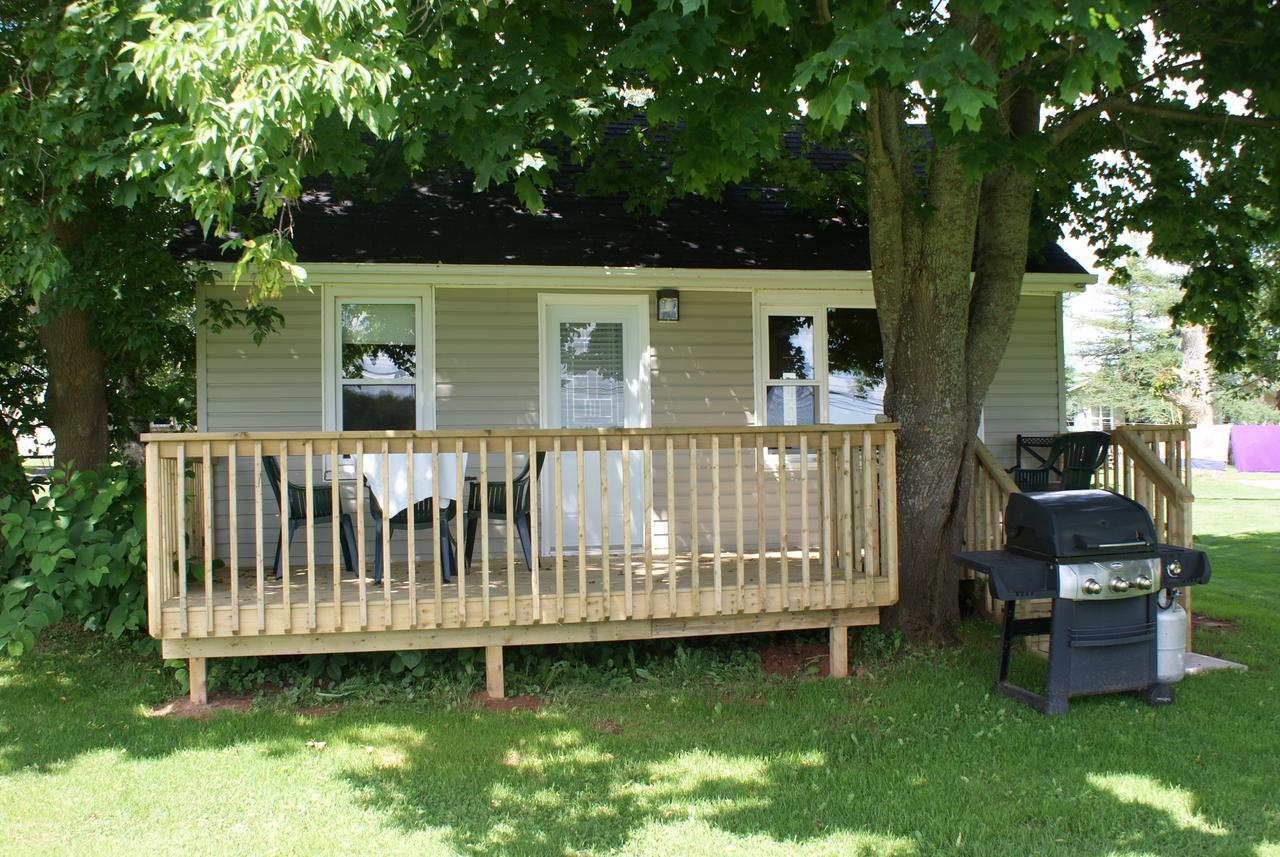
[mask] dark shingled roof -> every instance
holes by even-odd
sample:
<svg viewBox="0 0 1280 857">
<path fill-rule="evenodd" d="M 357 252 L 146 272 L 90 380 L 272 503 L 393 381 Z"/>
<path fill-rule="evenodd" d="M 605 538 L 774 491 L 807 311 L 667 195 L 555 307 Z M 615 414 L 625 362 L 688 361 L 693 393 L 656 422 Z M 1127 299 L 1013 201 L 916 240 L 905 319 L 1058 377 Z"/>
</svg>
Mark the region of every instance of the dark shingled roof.
<svg viewBox="0 0 1280 857">
<path fill-rule="evenodd" d="M 546 208 L 537 215 L 527 212 L 506 188 L 474 193 L 468 181 L 434 180 L 409 185 L 384 202 L 366 202 L 343 198 L 331 190 L 318 187 L 306 192 L 293 218 L 293 242 L 301 263 L 357 262 L 647 267 L 709 269 L 870 270 L 867 228 L 838 216 L 817 216 L 794 208 L 776 192 L 731 188 L 719 202 L 692 197 L 671 201 L 659 216 L 627 213 L 622 196 L 584 196 L 559 185 L 544 194 Z M 1087 275 L 1087 271 L 1056 244 L 1049 244 L 1028 261 L 1028 272 Z M 226 261 L 215 241 L 202 241 L 193 227 L 178 250 L 189 257 L 209 261 Z"/>
</svg>

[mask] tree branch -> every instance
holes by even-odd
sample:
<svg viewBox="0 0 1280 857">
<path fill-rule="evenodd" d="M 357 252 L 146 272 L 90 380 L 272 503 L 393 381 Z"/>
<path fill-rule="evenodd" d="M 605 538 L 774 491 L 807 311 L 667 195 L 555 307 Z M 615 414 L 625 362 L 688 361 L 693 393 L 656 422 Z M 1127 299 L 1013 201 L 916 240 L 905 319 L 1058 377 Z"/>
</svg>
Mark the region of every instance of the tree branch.
<svg viewBox="0 0 1280 857">
<path fill-rule="evenodd" d="M 1132 113 L 1203 125 L 1226 125 L 1270 129 L 1280 129 L 1280 119 L 1215 112 L 1211 113 L 1193 108 L 1143 104 L 1125 96 L 1114 96 L 1098 100 L 1067 115 L 1066 119 L 1051 135 L 1050 144 L 1055 147 L 1105 112 Z"/>
</svg>

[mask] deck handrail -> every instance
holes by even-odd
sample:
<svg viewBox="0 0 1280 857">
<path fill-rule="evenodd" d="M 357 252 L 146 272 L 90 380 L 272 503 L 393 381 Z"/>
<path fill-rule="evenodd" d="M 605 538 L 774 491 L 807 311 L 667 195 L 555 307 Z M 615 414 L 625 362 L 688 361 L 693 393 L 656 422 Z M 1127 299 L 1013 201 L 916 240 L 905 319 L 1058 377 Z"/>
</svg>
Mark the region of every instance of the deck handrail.
<svg viewBox="0 0 1280 857">
<path fill-rule="evenodd" d="M 970 550 L 989 550 L 1001 548 L 1004 542 L 1003 518 L 1009 495 L 1020 491 L 1017 485 L 981 439 L 975 439 L 969 501 L 967 509 L 964 536 L 965 547 Z"/>
<path fill-rule="evenodd" d="M 149 628 L 159 639 L 410 631 L 657 620 L 875 608 L 897 600 L 896 423 L 860 425 L 684 427 L 629 429 L 479 429 L 353 432 L 291 431 L 146 434 Z M 409 483 L 414 466 L 455 467 L 459 495 L 486 497 L 497 487 L 511 501 L 523 461 L 541 455 L 546 463 L 530 476 L 527 538 L 549 561 L 535 573 L 516 561 L 510 501 L 504 516 L 481 501 L 475 509 L 477 560 L 469 570 L 457 562 L 455 581 L 442 581 L 442 528 L 461 554 L 467 537 L 463 514 L 445 515 L 450 505 L 436 478 L 431 505 L 404 511 L 405 537 L 393 550 L 389 525 L 374 545 L 365 526 L 373 508 L 361 477 L 369 457 L 403 455 Z M 356 572 L 341 575 L 335 567 L 341 550 L 338 522 L 315 521 L 315 491 L 338 510 L 341 481 L 350 486 L 342 501 L 353 523 Z M 303 512 L 264 489 L 261 458 L 278 459 L 281 485 L 292 482 L 308 497 Z M 270 577 L 279 528 L 296 525 L 298 540 L 280 547 L 284 584 Z M 353 455 L 350 474 L 330 477 L 331 456 Z M 373 556 L 394 572 L 375 582 L 367 569 Z M 490 539 L 490 521 L 504 520 L 505 538 Z M 469 485 L 466 489 L 460 453 L 468 453 Z M 598 509 L 590 534 L 586 521 L 592 508 Z"/>
</svg>

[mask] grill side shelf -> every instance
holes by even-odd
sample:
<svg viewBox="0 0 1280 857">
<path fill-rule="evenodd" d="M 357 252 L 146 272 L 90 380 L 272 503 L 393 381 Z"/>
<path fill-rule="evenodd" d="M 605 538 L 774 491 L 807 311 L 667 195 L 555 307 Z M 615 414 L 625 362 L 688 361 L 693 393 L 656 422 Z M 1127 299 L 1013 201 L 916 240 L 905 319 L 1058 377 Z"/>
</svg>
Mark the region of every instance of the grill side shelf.
<svg viewBox="0 0 1280 857">
<path fill-rule="evenodd" d="M 963 566 L 988 575 L 990 588 L 994 598 L 1005 601 L 1022 600 L 1057 596 L 1058 584 L 1056 569 L 1048 561 L 1021 556 L 1004 550 L 988 551 L 960 552 L 953 556 Z"/>
</svg>

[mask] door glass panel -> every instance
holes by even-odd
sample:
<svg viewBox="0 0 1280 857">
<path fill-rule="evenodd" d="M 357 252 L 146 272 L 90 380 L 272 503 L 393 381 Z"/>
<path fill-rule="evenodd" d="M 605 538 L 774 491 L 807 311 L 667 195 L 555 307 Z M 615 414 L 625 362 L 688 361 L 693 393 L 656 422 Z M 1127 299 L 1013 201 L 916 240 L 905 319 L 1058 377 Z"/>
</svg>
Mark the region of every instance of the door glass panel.
<svg viewBox="0 0 1280 857">
<path fill-rule="evenodd" d="M 827 308 L 828 349 L 828 422 L 838 424 L 872 423 L 877 415 L 883 413 L 885 388 L 883 354 L 877 315 L 873 309 Z"/>
<path fill-rule="evenodd" d="M 415 386 L 410 384 L 346 384 L 341 387 L 342 401 L 343 430 L 355 431 L 370 430 L 412 430 L 416 428 L 416 395 Z"/>
<path fill-rule="evenodd" d="M 570 428 L 620 427 L 626 425 L 626 406 L 627 396 L 622 322 L 559 322 L 559 363 L 560 411 L 562 426 Z"/>
<path fill-rule="evenodd" d="M 413 379 L 416 373 L 416 310 L 414 304 L 371 304 L 349 303 L 341 306 L 342 354 L 342 378 L 347 379 L 382 380 Z"/>
<path fill-rule="evenodd" d="M 777 380 L 790 379 L 810 380 L 814 378 L 814 320 L 812 316 L 770 315 L 768 322 L 769 378 Z"/>
<path fill-rule="evenodd" d="M 816 422 L 815 404 L 817 399 L 818 386 L 769 386 L 766 391 L 767 403 L 767 413 L 766 417 L 768 425 L 810 425 Z"/>
</svg>

